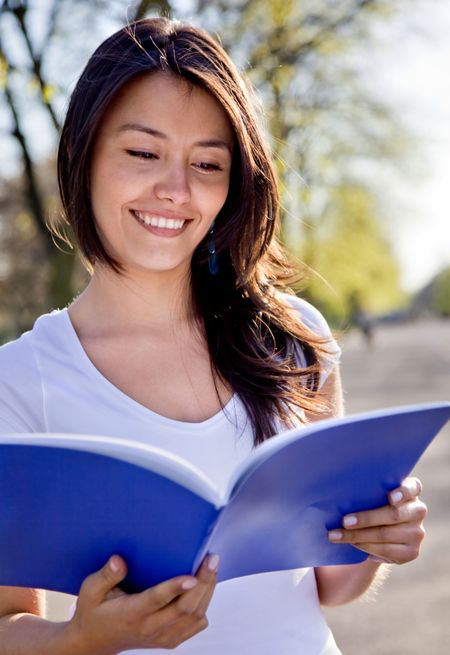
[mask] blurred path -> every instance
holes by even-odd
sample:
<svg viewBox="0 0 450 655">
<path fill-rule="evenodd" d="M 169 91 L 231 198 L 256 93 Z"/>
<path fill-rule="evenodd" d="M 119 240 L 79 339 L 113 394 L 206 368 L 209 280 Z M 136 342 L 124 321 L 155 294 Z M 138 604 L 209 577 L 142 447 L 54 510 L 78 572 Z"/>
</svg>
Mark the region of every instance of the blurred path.
<svg viewBox="0 0 450 655">
<path fill-rule="evenodd" d="M 401 567 L 394 566 L 389 579 L 378 593 L 375 601 L 359 600 L 346 606 L 326 610 L 326 616 L 344 655 L 447 655 L 450 650 L 450 429 L 448 425 L 428 450 L 416 470 L 425 487 L 423 498 L 430 508 L 426 523 L 427 534 L 419 559 Z M 450 321 L 427 321 L 403 325 L 381 326 L 376 333 L 372 350 L 368 351 L 361 335 L 353 332 L 343 340 L 342 372 L 345 392 L 347 413 L 356 412 L 386 406 L 450 399 Z"/>
<path fill-rule="evenodd" d="M 394 567 L 390 577 L 374 602 L 358 601 L 344 607 L 327 610 L 327 617 L 344 655 L 446 655 L 450 651 L 450 430 L 448 427 L 430 448 L 417 470 L 425 486 L 424 498 L 430 509 L 427 525 L 428 536 L 424 543 L 422 555 L 417 561 L 402 567 Z M 393 325 L 380 327 L 375 334 L 373 349 L 368 351 L 361 335 L 356 333 L 348 335 L 343 341 L 343 361 L 342 366 L 347 413 L 388 406 L 445 399 L 450 399 L 450 322 L 422 322 L 399 326 Z M 69 597 L 49 593 L 49 619 L 65 620 Z"/>
</svg>

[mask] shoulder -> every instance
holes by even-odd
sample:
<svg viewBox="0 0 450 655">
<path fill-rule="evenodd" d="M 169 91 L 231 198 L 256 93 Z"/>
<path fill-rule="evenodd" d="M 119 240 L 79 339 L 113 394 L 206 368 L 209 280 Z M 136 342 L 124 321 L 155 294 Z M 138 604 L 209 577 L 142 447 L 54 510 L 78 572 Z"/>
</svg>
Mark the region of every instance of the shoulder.
<svg viewBox="0 0 450 655">
<path fill-rule="evenodd" d="M 61 330 L 61 319 L 64 312 L 59 310 L 54 312 L 40 316 L 36 320 L 31 330 L 24 333 L 16 339 L 7 343 L 0 347 L 0 380 L 8 379 L 12 376 L 22 375 L 27 372 L 32 372 L 37 366 L 35 351 L 43 344 L 47 343 L 52 344 L 54 339 Z"/>
<path fill-rule="evenodd" d="M 29 340 L 24 335 L 15 341 L 8 343 L 0 348 L 0 433 L 15 432 L 23 432 L 40 431 L 42 424 L 39 418 L 41 413 L 37 411 L 36 403 L 42 408 L 39 377 Z"/>
<path fill-rule="evenodd" d="M 55 326 L 54 314 L 47 314 L 37 319 L 32 329 L 14 340 L 0 347 L 0 433 L 13 432 L 36 432 L 45 431 L 45 422 L 43 404 L 42 377 L 37 354 L 39 345 L 46 342 L 52 342 L 51 333 Z"/>
<path fill-rule="evenodd" d="M 325 338 L 329 338 L 334 340 L 329 326 L 327 321 L 321 312 L 309 302 L 295 295 L 283 293 L 279 296 L 296 311 L 300 320 L 317 335 Z"/>
<path fill-rule="evenodd" d="M 29 337 L 29 331 L 17 339 L 7 343 L 0 347 L 0 382 L 5 383 L 26 375 L 34 369 L 35 365 L 32 348 Z"/>
<path fill-rule="evenodd" d="M 332 371 L 336 368 L 341 356 L 341 349 L 334 337 L 327 321 L 321 312 L 309 302 L 297 296 L 286 293 L 280 294 L 281 300 L 290 306 L 295 312 L 299 319 L 304 325 L 318 336 L 325 340 L 324 349 L 327 355 L 319 357 L 321 368 L 320 381 L 319 386 L 322 386 Z"/>
</svg>

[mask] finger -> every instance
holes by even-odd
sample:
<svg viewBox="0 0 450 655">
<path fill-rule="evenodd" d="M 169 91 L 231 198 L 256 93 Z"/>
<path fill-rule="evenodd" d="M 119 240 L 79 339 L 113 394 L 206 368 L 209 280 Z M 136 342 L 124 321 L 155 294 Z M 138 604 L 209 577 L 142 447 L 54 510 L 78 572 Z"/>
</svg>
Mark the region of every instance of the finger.
<svg viewBox="0 0 450 655">
<path fill-rule="evenodd" d="M 137 594 L 131 596 L 135 604 L 135 611 L 143 615 L 152 614 L 166 607 L 176 599 L 184 594 L 188 594 L 198 586 L 199 582 L 194 576 L 179 576 L 149 588 Z"/>
<path fill-rule="evenodd" d="M 118 587 L 114 587 L 113 589 L 108 592 L 105 596 L 105 600 L 112 600 L 119 597 L 128 596 L 128 594 Z"/>
<path fill-rule="evenodd" d="M 158 647 L 165 649 L 171 649 L 175 648 L 182 643 L 208 627 L 208 619 L 204 617 L 195 621 L 183 620 L 162 629 L 154 635 L 152 642 L 157 644 Z"/>
<path fill-rule="evenodd" d="M 197 608 L 197 611 L 204 613 L 205 615 L 210 603 L 216 587 L 217 579 L 215 579 L 212 584 L 208 585 L 204 594 Z"/>
<path fill-rule="evenodd" d="M 177 645 L 185 641 L 195 635 L 204 630 L 208 627 L 208 620 L 206 616 L 202 616 L 202 617 L 195 622 L 195 623 L 188 626 L 178 634 L 179 641 Z"/>
<path fill-rule="evenodd" d="M 426 533 L 420 523 L 404 523 L 390 526 L 380 526 L 355 530 L 333 530 L 329 532 L 329 540 L 335 543 L 343 543 L 356 545 L 360 546 L 368 543 L 373 545 L 382 544 L 389 544 L 420 545 Z"/>
<path fill-rule="evenodd" d="M 393 505 L 398 505 L 409 500 L 416 498 L 422 493 L 423 487 L 421 481 L 415 477 L 409 477 L 402 481 L 401 486 L 393 490 L 388 494 L 389 502 Z"/>
<path fill-rule="evenodd" d="M 217 579 L 217 573 L 219 562 L 219 557 L 214 554 L 210 554 L 204 559 L 197 572 L 196 577 L 199 582 L 198 586 L 191 592 L 178 599 L 176 604 L 187 611 L 193 613 L 197 612 L 200 614 L 205 612 L 208 606 L 216 585 Z"/>
<path fill-rule="evenodd" d="M 77 606 L 82 606 L 86 604 L 93 606 L 99 605 L 112 590 L 126 577 L 127 571 L 127 567 L 125 562 L 119 555 L 113 555 L 107 563 L 98 571 L 86 577 L 81 586 Z"/>
<path fill-rule="evenodd" d="M 209 553 L 204 559 L 196 572 L 196 576 L 199 580 L 204 582 L 209 583 L 212 577 L 213 577 L 217 574 L 219 563 L 219 557 L 217 554 L 213 554 Z"/>
<path fill-rule="evenodd" d="M 195 577 L 184 576 L 170 580 L 155 586 L 135 595 L 137 605 L 135 610 L 147 615 L 150 615 L 164 608 L 168 610 L 162 615 L 161 619 L 169 624 L 179 619 L 183 616 L 192 614 L 196 609 L 206 590 L 207 586 L 214 586 L 216 581 L 218 557 L 207 557 L 202 563 Z"/>
<path fill-rule="evenodd" d="M 197 572 L 198 585 L 190 591 L 183 594 L 176 598 L 158 613 L 158 625 L 163 629 L 176 623 L 186 618 L 192 622 L 192 620 L 201 620 L 204 616 L 213 594 L 217 580 L 217 574 L 218 558 L 209 556 L 205 558 Z M 149 617 L 150 622 L 153 617 Z"/>
<path fill-rule="evenodd" d="M 159 613 L 158 620 L 163 621 L 158 624 L 164 626 L 159 633 L 158 644 L 161 638 L 164 643 L 172 644 L 174 630 L 177 638 L 175 646 L 206 628 L 208 624 L 206 613 L 217 583 L 217 574 L 219 562 L 219 556 L 210 553 L 203 561 L 197 571 L 196 576 L 200 583 L 194 590 L 177 599 Z"/>
<path fill-rule="evenodd" d="M 417 499 L 405 502 L 399 505 L 389 505 L 373 510 L 351 514 L 344 516 L 342 521 L 344 529 L 355 530 L 368 527 L 386 525 L 393 525 L 401 523 L 418 522 L 423 521 L 427 513 L 427 506 L 421 501 Z"/>
<path fill-rule="evenodd" d="M 403 564 L 412 561 L 417 558 L 420 549 L 415 549 L 405 544 L 391 544 L 387 545 L 379 544 L 369 544 L 358 544 L 357 548 L 369 554 L 369 558 L 375 561 L 382 563 Z"/>
</svg>

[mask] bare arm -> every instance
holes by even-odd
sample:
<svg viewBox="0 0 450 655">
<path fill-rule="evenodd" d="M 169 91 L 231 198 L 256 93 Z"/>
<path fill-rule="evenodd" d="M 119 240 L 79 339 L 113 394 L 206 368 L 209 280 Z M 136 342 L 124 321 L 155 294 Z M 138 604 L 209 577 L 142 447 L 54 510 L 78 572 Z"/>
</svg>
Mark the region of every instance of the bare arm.
<svg viewBox="0 0 450 655">
<path fill-rule="evenodd" d="M 387 576 L 388 572 L 387 566 L 367 559 L 366 561 L 360 564 L 341 566 L 337 566 L 319 567 L 315 569 L 318 593 L 321 605 L 326 606 L 338 606 L 349 602 L 361 596 L 373 585 L 377 588 L 384 580 Z"/>
<path fill-rule="evenodd" d="M 64 646 L 63 637 L 66 623 L 53 623 L 44 619 L 45 605 L 44 591 L 14 587 L 0 587 L 0 655 L 56 655 L 64 655 L 69 652 Z"/>
<path fill-rule="evenodd" d="M 330 542 L 339 543 L 350 543 L 370 554 L 369 559 L 360 564 L 340 566 L 317 567 L 315 570 L 320 604 L 331 606 L 347 603 L 365 593 L 374 583 L 379 585 L 387 576 L 386 562 L 402 564 L 415 559 L 418 555 L 424 535 L 422 524 L 426 514 L 426 507 L 419 499 L 421 488 L 420 482 L 414 478 L 405 479 L 401 486 L 390 493 L 385 506 L 374 510 L 356 513 L 348 517 L 343 517 L 343 525 L 341 530 L 334 530 L 329 533 Z M 342 388 L 339 371 L 337 367 L 331 374 L 322 388 L 328 399 L 332 408 L 329 417 L 343 415 L 343 403 Z"/>
<path fill-rule="evenodd" d="M 54 623 L 32 614 L 24 613 L 12 614 L 0 617 L 0 655 L 76 655 L 79 651 L 70 647 L 65 632 L 67 628 L 67 623 Z"/>
</svg>

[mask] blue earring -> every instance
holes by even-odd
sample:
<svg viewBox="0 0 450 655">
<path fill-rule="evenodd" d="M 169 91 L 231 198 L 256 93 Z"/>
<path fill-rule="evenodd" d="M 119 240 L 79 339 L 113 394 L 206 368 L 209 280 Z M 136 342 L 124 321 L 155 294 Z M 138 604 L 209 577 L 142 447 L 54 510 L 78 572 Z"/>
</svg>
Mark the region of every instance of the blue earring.
<svg viewBox="0 0 450 655">
<path fill-rule="evenodd" d="M 218 258 L 216 253 L 215 244 L 213 239 L 215 224 L 215 222 L 213 222 L 210 229 L 209 234 L 211 238 L 208 245 L 208 251 L 209 255 L 208 260 L 208 266 L 209 270 L 212 275 L 217 275 L 219 271 Z"/>
</svg>

